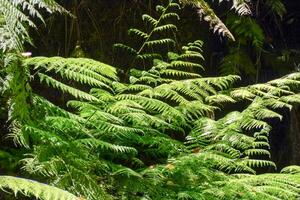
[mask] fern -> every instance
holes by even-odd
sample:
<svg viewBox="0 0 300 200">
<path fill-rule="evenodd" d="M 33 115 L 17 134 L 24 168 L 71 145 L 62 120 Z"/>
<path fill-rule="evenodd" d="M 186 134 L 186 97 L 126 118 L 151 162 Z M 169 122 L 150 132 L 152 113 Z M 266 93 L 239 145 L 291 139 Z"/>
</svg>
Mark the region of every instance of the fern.
<svg viewBox="0 0 300 200">
<path fill-rule="evenodd" d="M 35 28 L 35 24 L 31 19 L 35 17 L 43 21 L 43 18 L 38 10 L 44 8 L 50 13 L 55 12 L 65 13 L 67 11 L 53 0 L 29 0 L 23 1 L 11 0 L 13 1 L 5 0 L 0 0 L 0 15 L 4 21 L 0 26 L 0 50 L 5 52 L 6 51 L 14 50 L 23 51 L 23 42 L 30 42 L 30 38 L 28 34 L 27 25 L 31 27 Z"/>
<path fill-rule="evenodd" d="M 62 199 L 69 200 L 75 200 L 79 199 L 79 198 L 68 192 L 57 188 L 55 187 L 44 184 L 37 182 L 31 180 L 14 177 L 6 176 L 0 176 L 0 188 L 3 190 L 9 189 L 13 191 L 15 195 L 16 196 L 18 192 L 26 196 L 33 196 L 39 199 L 46 200 Z"/>
<path fill-rule="evenodd" d="M 133 57 L 131 61 L 129 76 L 125 83 L 118 80 L 115 67 L 90 59 L 51 57 L 20 58 L 16 60 L 22 64 L 17 66 L 32 71 L 32 79 L 38 79 L 61 92 L 70 93 L 74 98 L 65 105 L 73 112 L 68 112 L 30 91 L 23 91 L 29 96 L 31 107 L 27 110 L 31 120 L 22 120 L 13 133 L 19 145 L 25 146 L 29 152 L 22 161 L 23 169 L 31 175 L 43 178 L 49 183 L 87 199 L 219 199 L 295 199 L 299 194 L 299 169 L 294 166 L 285 169 L 280 173 L 256 175 L 258 169 L 270 168 L 275 169 L 277 165 L 268 159 L 270 155 L 268 138 L 272 127 L 267 123 L 269 118 L 283 119 L 277 108 L 291 108 L 292 103 L 300 102 L 297 92 L 300 76 L 298 72 L 269 82 L 234 88 L 240 77 L 235 75 L 230 75 L 219 77 L 202 77 L 202 48 L 203 42 L 199 40 L 189 43 L 181 48 L 174 48 L 170 45 L 175 43 L 173 35 L 178 28 L 167 20 L 180 18 L 175 11 L 181 7 L 174 1 L 169 1 L 166 6 L 157 6 L 158 18 L 146 14 L 142 16 L 148 31 L 131 28 L 129 34 L 140 38 L 142 43 L 136 47 L 117 44 L 117 46 L 129 51 Z M 240 112 L 228 109 L 223 117 L 217 118 L 217 110 L 223 110 L 223 106 L 243 101 L 245 108 Z M 233 1 L 233 8 L 242 14 L 247 14 L 248 5 L 243 1 Z M 215 16 L 205 1 L 193 1 L 205 11 L 206 17 Z M 150 62 L 143 68 L 137 65 L 138 59 Z M 30 85 L 29 72 L 21 82 Z M 255 38 L 241 30 L 240 33 L 251 40 Z M 214 19 L 213 26 L 220 23 L 220 19 Z M 221 27 L 221 31 L 226 32 L 226 28 Z M 16 115 L 16 119 L 21 119 L 20 115 Z M 162 46 L 166 48 L 155 49 Z"/>
<path fill-rule="evenodd" d="M 144 31 L 134 28 L 128 30 L 129 35 L 136 37 L 141 38 L 141 41 L 137 47 L 133 47 L 122 44 L 115 44 L 114 47 L 122 50 L 134 56 L 129 62 L 131 68 L 133 68 L 132 64 L 133 65 L 140 59 L 143 61 L 150 60 L 154 58 L 160 58 L 161 56 L 159 51 L 154 49 L 158 49 L 164 46 L 169 46 L 171 50 L 175 45 L 175 41 L 171 38 L 167 38 L 157 37 L 157 35 L 161 35 L 168 32 L 175 33 L 177 30 L 176 24 L 175 26 L 170 19 L 175 19 L 179 20 L 179 15 L 173 10 L 180 9 L 180 6 L 174 0 L 170 0 L 166 7 L 159 5 L 155 8 L 159 14 L 159 18 L 154 18 L 146 13 L 142 17 L 144 23 L 146 27 L 150 27 L 148 31 Z"/>
</svg>

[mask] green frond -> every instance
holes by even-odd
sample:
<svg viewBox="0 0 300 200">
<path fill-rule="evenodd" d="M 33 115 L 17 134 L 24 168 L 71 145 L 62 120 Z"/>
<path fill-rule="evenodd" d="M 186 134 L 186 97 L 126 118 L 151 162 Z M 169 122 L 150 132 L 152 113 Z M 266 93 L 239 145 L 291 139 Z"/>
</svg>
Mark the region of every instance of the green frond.
<svg viewBox="0 0 300 200">
<path fill-rule="evenodd" d="M 165 24 L 167 25 L 156 26 L 153 30 L 153 32 L 158 33 L 164 31 L 168 31 L 166 30 L 171 31 L 177 31 L 177 27 L 173 24 Z"/>
<path fill-rule="evenodd" d="M 33 66 L 35 70 L 36 69 L 44 68 L 47 72 L 52 70 L 56 72 L 58 72 L 62 70 L 68 72 L 68 70 L 71 71 L 78 72 L 104 82 L 106 83 L 111 81 L 109 80 L 118 80 L 117 76 L 116 75 L 117 73 L 115 68 L 111 66 L 101 62 L 94 60 L 86 58 L 72 58 L 52 57 L 32 57 L 34 58 L 30 58 L 23 60 L 23 65 L 26 66 Z"/>
<path fill-rule="evenodd" d="M 174 2 L 175 1 L 171 2 L 170 3 L 168 6 L 168 7 L 180 9 L 181 8 L 179 4 Z"/>
<path fill-rule="evenodd" d="M 286 167 L 281 170 L 281 173 L 286 174 L 299 174 L 300 172 L 300 167 L 295 165 L 290 166 Z"/>
<path fill-rule="evenodd" d="M 44 184 L 31 180 L 21 178 L 6 176 L 0 176 L 0 188 L 5 191 L 7 191 L 7 189 L 12 190 L 16 196 L 18 192 L 26 196 L 32 196 L 39 199 L 44 200 L 56 200 L 60 199 L 69 200 L 78 200 L 79 198 L 68 192 L 49 185 Z"/>
<path fill-rule="evenodd" d="M 250 167 L 266 167 L 270 166 L 276 168 L 276 166 L 274 162 L 265 160 L 261 160 L 249 159 L 245 159 L 247 160 L 243 160 L 240 162 L 244 163 Z"/>
<path fill-rule="evenodd" d="M 267 127 L 268 125 L 267 123 L 259 120 L 257 120 L 249 116 L 245 116 L 243 120 L 241 122 L 241 127 L 247 130 L 253 129 L 256 128 L 260 128 Z"/>
<path fill-rule="evenodd" d="M 217 77 L 218 78 L 213 77 L 207 78 L 203 78 L 203 80 L 204 80 L 209 84 L 211 84 L 223 90 L 224 90 L 230 87 L 231 85 L 232 84 L 237 81 L 240 80 L 240 77 L 235 75 L 227 75 L 229 76 Z"/>
<path fill-rule="evenodd" d="M 267 155 L 270 159 L 271 157 L 271 155 L 269 151 L 264 149 L 248 149 L 243 153 L 247 156 L 251 156 L 260 155 Z"/>
<path fill-rule="evenodd" d="M 174 18 L 178 20 L 180 20 L 180 18 L 178 14 L 176 13 L 174 13 L 170 12 L 172 13 L 167 13 L 161 16 L 161 18 L 165 20 L 170 18 Z"/>
<path fill-rule="evenodd" d="M 143 53 L 145 54 L 140 54 L 136 57 L 139 59 L 146 60 L 161 59 L 162 58 L 160 54 L 152 53 Z"/>
<path fill-rule="evenodd" d="M 22 167 L 27 173 L 44 179 L 50 184 L 90 200 L 105 199 L 251 199 L 296 199 L 300 193 L 299 169 L 295 166 L 288 167 L 277 173 L 256 175 L 260 170 L 276 168 L 275 164 L 270 159 L 270 141 L 271 127 L 268 118 L 282 119 L 278 108 L 291 108 L 293 103 L 300 103 L 300 98 L 297 92 L 300 81 L 300 73 L 296 73 L 264 83 L 234 88 L 234 84 L 240 80 L 240 76 L 203 77 L 197 72 L 202 70 L 203 54 L 203 41 L 197 40 L 180 47 L 176 33 L 178 29 L 175 23 L 179 16 L 176 12 L 181 7 L 175 1 L 171 0 L 156 7 L 155 18 L 147 14 L 143 15 L 143 24 L 145 29 L 130 28 L 128 34 L 138 39 L 133 46 L 120 44 L 114 46 L 121 51 L 127 51 L 128 55 L 121 58 L 124 64 L 121 68 L 124 80 L 120 81 L 115 67 L 87 58 L 36 57 L 27 59 L 7 56 L 4 66 L 10 66 L 8 80 L 12 91 L 9 116 L 20 121 L 12 124 L 12 136 L 26 153 L 21 161 Z M 260 51 L 264 43 L 265 38 L 261 28 L 252 18 L 244 16 L 236 20 L 237 24 L 244 24 L 243 29 L 228 18 L 229 25 L 242 43 L 251 43 Z M 30 86 L 30 74 L 57 90 L 70 94 L 76 98 L 67 103 L 67 111 L 34 94 Z M 234 40 L 231 33 L 210 7 L 206 0 L 181 0 L 182 5 L 193 5 L 214 30 Z M 242 72 L 238 62 L 248 62 L 247 67 L 256 70 L 252 61 L 245 49 L 237 48 L 223 59 L 227 71 Z M 2 186 L 0 180 L 0 188 L 16 190 L 26 195 L 32 194 L 38 197 L 45 194 L 54 200 L 63 190 L 47 194 L 37 186 L 28 185 L 30 190 L 21 188 L 25 183 L 16 189 L 6 185 Z M 232 9 L 243 15 L 250 14 L 249 2 L 242 0 L 232 0 Z M 17 6 L 23 20 L 25 31 L 33 15 L 42 18 L 34 9 L 27 20 L 21 8 Z M 25 10 L 31 9 L 29 4 L 40 0 L 26 0 Z M 43 0 L 49 3 L 54 0 Z M 23 116 L 27 120 L 20 120 Z M 76 85 L 84 90 L 77 89 Z M 246 40 L 241 41 L 240 36 Z M 34 4 L 37 9 L 39 4 Z M 13 104 L 19 101 L 18 105 Z"/>
<path fill-rule="evenodd" d="M 137 29 L 133 28 L 128 30 L 129 35 L 132 35 L 139 36 L 145 39 L 149 37 L 150 36 L 146 33 Z"/>
<path fill-rule="evenodd" d="M 148 23 L 154 27 L 158 24 L 159 21 L 155 19 L 151 16 L 147 14 L 143 14 L 145 15 L 142 15 L 143 22 L 144 21 Z"/>
<path fill-rule="evenodd" d="M 240 89 L 236 89 L 230 92 L 230 94 L 233 98 L 248 99 L 253 99 L 255 97 L 257 96 L 249 91 L 249 90 L 241 88 Z"/>
<path fill-rule="evenodd" d="M 118 145 L 109 143 L 104 141 L 99 140 L 94 138 L 88 138 L 84 139 L 79 139 L 75 141 L 76 143 L 84 145 L 88 147 L 95 148 L 95 149 L 108 150 L 112 151 L 116 153 L 131 153 L 136 154 L 137 152 L 137 150 L 135 148 L 123 146 Z"/>
<path fill-rule="evenodd" d="M 128 52 L 132 55 L 137 55 L 138 54 L 137 50 L 136 50 L 133 48 L 129 46 L 123 44 L 117 43 L 118 44 L 114 44 L 113 47 L 116 48 L 121 49 L 126 52 Z"/>
<path fill-rule="evenodd" d="M 162 113 L 167 113 L 170 115 L 170 119 L 177 119 L 181 121 L 185 121 L 184 118 L 184 116 L 179 111 L 175 109 L 171 106 L 159 100 L 152 98 L 135 95 L 127 94 L 122 94 L 115 97 L 120 100 L 126 99 L 129 100 L 133 100 L 135 101 L 147 109 L 148 109 L 151 111 L 156 111 Z"/>
<path fill-rule="evenodd" d="M 74 88 L 58 81 L 49 76 L 46 75 L 41 73 L 38 73 L 39 79 L 40 77 L 41 82 L 44 82 L 49 86 L 53 87 L 62 91 L 63 92 L 68 93 L 75 97 L 76 98 L 84 99 L 90 101 L 97 101 L 99 100 L 95 97 L 87 93 L 80 90 Z"/>
<path fill-rule="evenodd" d="M 166 45 L 170 45 L 175 46 L 175 41 L 173 39 L 167 38 L 162 38 L 164 39 L 153 40 L 145 42 L 145 46 L 151 47 L 156 46 Z"/>
<path fill-rule="evenodd" d="M 33 18 L 37 18 L 43 22 L 44 22 L 43 18 L 39 10 L 42 9 L 46 9 L 47 12 L 50 13 L 54 12 L 67 13 L 67 11 L 53 0 L 40 0 L 20 1 L 12 0 L 14 1 L 4 0 L 0 0 L 0 15 L 2 19 L 3 17 L 4 23 L 0 23 L 0 49 L 4 51 L 4 52 L 12 50 L 22 51 L 24 42 L 31 42 L 28 33 L 27 26 L 31 27 L 36 28 Z"/>
<path fill-rule="evenodd" d="M 172 67 L 176 68 L 180 68 L 181 67 L 185 68 L 192 67 L 190 68 L 194 67 L 198 67 L 202 69 L 203 69 L 203 66 L 199 64 L 190 62 L 182 61 L 172 61 L 171 63 Z"/>
<path fill-rule="evenodd" d="M 162 70 L 159 72 L 163 75 L 172 76 L 184 77 L 193 78 L 197 78 L 202 77 L 199 74 L 188 72 L 178 70 L 170 69 L 164 69 L 166 70 Z"/>
<path fill-rule="evenodd" d="M 210 103 L 224 103 L 226 102 L 233 103 L 237 102 L 234 99 L 229 96 L 222 94 L 216 94 L 218 95 L 213 95 L 206 98 L 205 100 Z"/>
</svg>

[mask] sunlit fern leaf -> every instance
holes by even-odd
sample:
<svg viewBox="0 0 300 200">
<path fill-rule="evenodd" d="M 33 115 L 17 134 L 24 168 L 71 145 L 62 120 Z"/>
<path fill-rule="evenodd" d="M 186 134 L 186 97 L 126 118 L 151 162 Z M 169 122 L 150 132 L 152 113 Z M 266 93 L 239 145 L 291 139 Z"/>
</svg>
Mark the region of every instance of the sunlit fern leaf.
<svg viewBox="0 0 300 200">
<path fill-rule="evenodd" d="M 175 120 L 176 119 L 180 119 L 181 121 L 185 121 L 184 118 L 183 114 L 178 111 L 171 106 L 166 103 L 163 102 L 156 99 L 147 97 L 129 94 L 120 94 L 122 95 L 118 95 L 116 98 L 120 100 L 126 99 L 135 101 L 151 111 L 156 111 L 162 113 L 162 112 L 166 112 L 170 114 L 170 117 L 173 116 Z"/>
<path fill-rule="evenodd" d="M 115 68 L 107 64 L 94 60 L 86 58 L 73 58 L 51 57 L 34 57 L 32 58 L 26 59 L 23 61 L 23 65 L 28 66 L 32 66 L 36 69 L 44 68 L 48 71 L 49 71 L 53 70 L 58 72 L 61 70 L 71 70 L 75 72 L 82 73 L 86 75 L 94 78 L 100 81 L 102 81 L 106 83 L 111 81 L 108 79 L 114 80 L 118 80 L 116 73 L 117 73 Z"/>
<path fill-rule="evenodd" d="M 124 121 L 116 116 L 107 112 L 102 108 L 95 105 L 91 104 L 87 102 L 79 101 L 69 101 L 67 105 L 71 107 L 76 108 L 80 113 L 79 115 L 83 118 L 90 120 L 97 120 L 97 119 L 113 123 L 120 124 L 120 125 L 124 124 Z"/>
<path fill-rule="evenodd" d="M 44 184 L 31 180 L 21 178 L 6 176 L 0 176 L 0 188 L 5 191 L 8 189 L 14 192 L 15 196 L 18 193 L 22 194 L 26 196 L 32 196 L 39 199 L 44 200 L 53 200 L 57 199 L 72 200 L 79 200 L 80 198 L 68 192 L 49 185 Z"/>
<path fill-rule="evenodd" d="M 270 166 L 276 168 L 276 166 L 274 162 L 265 160 L 258 160 L 251 159 L 242 161 L 240 161 L 245 163 L 250 167 L 266 167 Z"/>
<path fill-rule="evenodd" d="M 145 90 L 137 94 L 144 96 L 148 96 L 152 98 L 153 97 L 164 97 L 164 98 L 173 100 L 180 103 L 187 103 L 187 100 L 182 96 L 172 89 L 173 88 L 169 86 L 171 85 L 163 84 L 159 86 L 158 86 L 151 90 Z"/>
<path fill-rule="evenodd" d="M 87 138 L 85 139 L 79 139 L 75 141 L 74 142 L 85 145 L 85 146 L 96 149 L 109 150 L 116 153 L 129 153 L 136 154 L 137 152 L 137 150 L 135 148 L 113 144 L 103 141 L 93 138 Z"/>
<path fill-rule="evenodd" d="M 29 126 L 25 125 L 27 126 L 23 126 L 21 130 L 22 132 L 22 134 L 28 134 L 34 141 L 34 143 L 44 144 L 48 144 L 47 143 L 55 146 L 56 145 L 64 143 L 63 139 L 52 132 L 48 131 L 45 131 L 38 128 L 37 127 Z M 25 146 L 29 146 L 29 144 L 21 144 Z"/>
<path fill-rule="evenodd" d="M 262 128 L 266 126 L 268 126 L 268 124 L 267 123 L 253 118 L 249 115 L 249 116 L 246 115 L 241 122 L 241 127 L 247 130 L 249 130 L 255 128 Z"/>
<path fill-rule="evenodd" d="M 270 159 L 271 157 L 271 155 L 269 151 L 264 149 L 248 149 L 243 153 L 247 156 L 262 155 L 267 155 Z"/>
<path fill-rule="evenodd" d="M 187 97 L 198 100 L 202 101 L 208 96 L 209 96 L 211 91 L 213 91 L 212 93 L 214 94 L 214 88 L 213 88 L 208 85 L 203 81 L 200 87 L 197 83 L 196 85 L 190 78 L 190 80 L 176 81 L 169 83 L 171 85 L 172 89 Z"/>
<path fill-rule="evenodd" d="M 300 103 L 300 95 L 298 94 L 293 94 L 295 95 L 284 96 L 280 98 L 281 102 L 283 105 L 287 105 L 288 102 L 293 103 Z M 288 107 L 291 109 L 291 107 L 287 106 Z M 276 104 L 279 102 L 275 102 Z M 286 106 L 282 106 L 280 107 L 284 107 Z"/>
<path fill-rule="evenodd" d="M 230 92 L 230 96 L 234 97 L 232 98 L 248 99 L 253 99 L 255 96 L 256 95 L 250 92 L 250 91 L 246 89 L 240 88 L 241 89 L 237 89 Z"/>
<path fill-rule="evenodd" d="M 38 73 L 38 74 L 40 78 L 41 82 L 45 82 L 48 85 L 55 88 L 60 90 L 66 93 L 68 93 L 75 97 L 76 98 L 85 99 L 91 101 L 97 101 L 99 100 L 95 97 L 87 93 L 69 86 L 56 80 L 51 77 L 41 73 Z"/>
<path fill-rule="evenodd" d="M 107 91 L 99 88 L 93 88 L 90 90 L 90 94 L 91 94 L 96 97 L 101 101 L 105 102 L 106 101 L 112 101 L 114 99 L 113 94 L 113 93 Z"/>
<path fill-rule="evenodd" d="M 140 112 L 144 113 L 145 111 L 143 109 L 144 107 L 138 103 L 132 100 L 124 99 L 125 100 L 120 100 L 115 102 L 108 107 L 107 110 L 107 111 L 112 113 L 115 114 L 119 114 L 121 115 L 125 113 L 129 113 L 132 112 L 137 113 L 135 112 Z"/>
<path fill-rule="evenodd" d="M 160 74 L 161 73 L 163 75 L 172 76 L 185 77 L 192 78 L 196 77 L 197 78 L 202 76 L 198 75 L 200 74 L 194 73 L 183 71 L 171 69 L 164 69 L 166 70 L 161 70 Z"/>
<path fill-rule="evenodd" d="M 229 76 L 225 76 L 216 78 L 213 77 L 203 78 L 204 82 L 205 81 L 209 84 L 211 84 L 221 89 L 225 90 L 225 89 L 230 87 L 232 84 L 238 80 L 240 80 L 240 77 L 235 75 L 227 75 Z"/>
<path fill-rule="evenodd" d="M 300 172 L 300 167 L 295 165 L 290 166 L 286 167 L 281 170 L 281 173 L 286 174 L 299 174 Z"/>
<path fill-rule="evenodd" d="M 207 101 L 211 103 L 223 103 L 228 102 L 233 103 L 237 102 L 234 99 L 229 96 L 221 94 L 216 94 L 218 95 L 213 95 L 206 98 L 206 102 Z"/>
</svg>

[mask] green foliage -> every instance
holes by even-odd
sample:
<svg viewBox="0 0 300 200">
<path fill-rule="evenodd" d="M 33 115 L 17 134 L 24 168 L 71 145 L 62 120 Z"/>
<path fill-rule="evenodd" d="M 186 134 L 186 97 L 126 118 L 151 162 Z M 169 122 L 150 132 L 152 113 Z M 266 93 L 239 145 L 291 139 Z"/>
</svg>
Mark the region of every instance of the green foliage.
<svg viewBox="0 0 300 200">
<path fill-rule="evenodd" d="M 4 191 L 8 192 L 7 189 L 12 190 L 16 197 L 17 193 L 20 193 L 26 196 L 32 197 L 32 196 L 42 200 L 52 200 L 57 199 L 72 200 L 76 200 L 80 199 L 70 193 L 67 192 L 62 190 L 55 187 L 44 184 L 34 181 L 26 179 L 19 178 L 7 176 L 0 176 L 0 189 L 4 190 Z"/>
<path fill-rule="evenodd" d="M 30 38 L 28 34 L 27 26 L 35 28 L 35 24 L 31 19 L 35 17 L 43 21 L 43 18 L 40 13 L 39 9 L 46 9 L 48 13 L 57 12 L 66 12 L 63 7 L 59 6 L 54 0 L 26 0 L 22 1 L 14 0 L 1 0 L 0 3 L 0 50 L 3 51 L 17 50 L 21 51 L 23 49 L 23 45 L 24 41 L 30 42 Z"/>
<path fill-rule="evenodd" d="M 257 17 L 254 18 L 248 15 L 239 16 L 234 13 L 227 13 L 225 16 L 225 24 L 230 29 L 236 40 L 236 43 L 230 43 L 228 47 L 228 53 L 223 58 L 219 67 L 222 75 L 225 75 L 233 73 L 241 75 L 246 75 L 256 79 L 255 81 L 258 81 L 261 68 L 263 68 L 262 64 L 266 62 L 271 62 L 269 57 L 274 49 L 274 46 L 278 45 L 279 41 L 273 41 L 276 32 L 282 30 L 278 23 L 286 12 L 285 6 L 281 0 L 271 0 L 269 1 L 257 2 L 256 9 L 252 8 L 252 15 Z M 269 23 L 265 23 L 265 19 L 266 17 L 270 18 Z M 260 14 L 265 12 L 265 15 Z"/>
<path fill-rule="evenodd" d="M 12 132 L 18 144 L 27 148 L 29 152 L 22 161 L 23 169 L 32 176 L 89 200 L 98 199 L 216 199 L 296 199 L 300 193 L 299 167 L 293 166 L 283 169 L 281 173 L 264 174 L 256 175 L 259 169 L 275 169 L 277 165 L 270 160 L 269 144 L 268 137 L 272 127 L 266 122 L 271 118 L 282 120 L 278 108 L 291 108 L 293 103 L 300 103 L 300 98 L 297 92 L 300 82 L 300 74 L 296 73 L 264 83 L 234 88 L 235 84 L 240 80 L 240 76 L 232 75 L 217 77 L 204 77 L 200 75 L 204 68 L 201 64 L 203 60 L 202 49 L 203 42 L 199 40 L 189 43 L 181 48 L 174 48 L 175 42 L 174 35 L 178 27 L 171 21 L 180 19 L 175 11 L 181 7 L 174 1 L 169 1 L 166 6 L 156 6 L 159 19 L 146 14 L 142 16 L 147 32 L 135 28 L 129 29 L 129 34 L 142 39 L 137 48 L 121 44 L 115 46 L 132 53 L 131 67 L 126 82 L 119 81 L 115 67 L 87 58 L 38 57 L 28 58 L 15 57 L 7 62 L 7 67 L 18 74 L 8 82 L 17 106 L 25 105 L 21 110 L 11 109 L 19 123 Z M 18 178 L 4 177 L 0 186 L 44 199 L 55 199 L 57 195 L 66 195 L 66 199 L 76 198 L 70 194 L 53 187 Z M 67 93 L 72 95 L 67 104 L 68 111 L 59 107 L 32 91 L 28 82 L 35 79 L 63 93 Z M 259 47 L 263 38 L 259 30 L 250 35 L 243 27 L 237 26 L 236 33 Z M 207 17 L 215 17 L 205 1 L 183 1 L 201 7 Z M 245 1 L 233 1 L 233 8 L 241 14 L 248 14 L 248 7 Z M 225 105 L 245 102 L 245 108 L 240 112 L 233 110 L 222 110 Z M 211 24 L 225 34 L 229 34 L 218 19 Z M 250 18 L 242 18 L 247 26 L 259 29 Z M 137 66 L 139 60 L 148 61 L 148 67 Z M 223 111 L 224 116 L 220 118 L 214 117 L 219 110 Z"/>
<path fill-rule="evenodd" d="M 28 68 L 22 66 L 20 60 L 21 58 L 15 55 L 11 54 L 6 57 L 4 61 L 7 72 L 6 83 L 4 83 L 11 91 L 11 99 L 9 100 L 10 112 L 9 120 L 16 120 L 23 122 L 28 123 L 30 119 L 30 114 L 29 107 L 31 96 L 30 98 L 31 92 L 31 88 L 29 84 L 29 76 L 30 72 L 29 72 Z"/>
<path fill-rule="evenodd" d="M 123 44 L 115 44 L 114 47 L 119 49 L 124 52 L 128 52 L 127 53 L 132 56 L 129 62 L 130 68 L 134 68 L 137 62 L 141 62 L 150 61 L 156 58 L 161 58 L 161 56 L 175 48 L 175 39 L 168 36 L 175 35 L 177 31 L 177 28 L 174 21 L 180 20 L 176 10 L 180 9 L 180 5 L 174 0 L 171 0 L 166 6 L 158 5 L 155 10 L 159 13 L 159 17 L 155 18 L 145 13 L 142 17 L 143 22 L 146 29 L 145 31 L 134 28 L 128 30 L 128 34 L 133 37 L 139 40 L 138 44 L 134 47 Z M 162 47 L 168 47 L 167 51 L 161 52 Z"/>
</svg>

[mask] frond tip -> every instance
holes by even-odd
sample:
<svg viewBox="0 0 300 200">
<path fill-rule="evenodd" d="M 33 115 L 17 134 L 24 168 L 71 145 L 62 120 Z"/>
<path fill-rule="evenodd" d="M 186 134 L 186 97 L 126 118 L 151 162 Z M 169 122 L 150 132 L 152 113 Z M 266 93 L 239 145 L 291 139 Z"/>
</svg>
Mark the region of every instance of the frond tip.
<svg viewBox="0 0 300 200">
<path fill-rule="evenodd" d="M 4 189 L 9 189 L 13 192 L 15 196 L 16 196 L 18 192 L 26 196 L 33 196 L 39 199 L 44 200 L 57 200 L 61 199 L 66 200 L 79 200 L 79 198 L 72 194 L 68 192 L 58 188 L 48 185 L 34 181 L 27 179 L 20 178 L 8 176 L 0 176 L 0 189 L 7 191 Z"/>
</svg>

